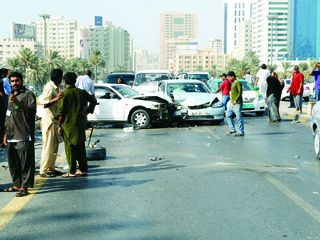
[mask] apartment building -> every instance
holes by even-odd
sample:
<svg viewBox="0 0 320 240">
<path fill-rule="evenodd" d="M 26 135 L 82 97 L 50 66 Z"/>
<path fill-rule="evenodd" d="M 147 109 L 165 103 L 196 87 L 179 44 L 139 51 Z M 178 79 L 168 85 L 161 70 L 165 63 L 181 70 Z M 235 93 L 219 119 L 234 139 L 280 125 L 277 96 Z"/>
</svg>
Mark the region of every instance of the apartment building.
<svg viewBox="0 0 320 240">
<path fill-rule="evenodd" d="M 190 38 L 191 42 L 198 38 L 197 21 L 197 16 L 192 13 L 165 12 L 160 15 L 160 68 L 164 69 L 168 69 L 170 64 L 173 60 L 175 52 L 175 47 L 177 43 L 181 41 L 180 39 L 184 39 L 188 42 Z M 179 39 L 180 40 L 175 41 L 175 39 Z"/>
</svg>

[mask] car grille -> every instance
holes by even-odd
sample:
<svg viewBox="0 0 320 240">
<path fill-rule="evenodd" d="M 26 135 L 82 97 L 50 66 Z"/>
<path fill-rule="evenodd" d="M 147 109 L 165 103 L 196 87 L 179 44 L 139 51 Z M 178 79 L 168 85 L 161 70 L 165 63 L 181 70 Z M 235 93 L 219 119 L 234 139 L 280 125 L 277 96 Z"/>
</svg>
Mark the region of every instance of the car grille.
<svg viewBox="0 0 320 240">
<path fill-rule="evenodd" d="M 244 98 L 243 102 L 246 103 L 250 103 L 254 102 L 255 98 Z"/>
<path fill-rule="evenodd" d="M 199 105 L 193 106 L 188 106 L 188 108 L 194 110 L 198 109 L 202 109 L 210 107 L 210 102 L 207 102 L 207 103 Z"/>
</svg>

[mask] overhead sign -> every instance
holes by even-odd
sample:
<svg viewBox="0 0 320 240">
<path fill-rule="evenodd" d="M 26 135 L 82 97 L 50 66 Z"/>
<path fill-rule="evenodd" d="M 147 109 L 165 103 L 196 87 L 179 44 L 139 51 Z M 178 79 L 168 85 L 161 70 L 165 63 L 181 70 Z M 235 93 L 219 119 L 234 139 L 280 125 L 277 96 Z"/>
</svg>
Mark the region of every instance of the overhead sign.
<svg viewBox="0 0 320 240">
<path fill-rule="evenodd" d="M 15 23 L 13 25 L 13 30 L 14 36 L 12 36 L 16 39 L 35 39 L 36 37 L 36 29 L 34 25 L 21 24 Z"/>
<path fill-rule="evenodd" d="M 103 22 L 103 20 L 102 16 L 95 16 L 95 26 L 102 26 Z"/>
</svg>

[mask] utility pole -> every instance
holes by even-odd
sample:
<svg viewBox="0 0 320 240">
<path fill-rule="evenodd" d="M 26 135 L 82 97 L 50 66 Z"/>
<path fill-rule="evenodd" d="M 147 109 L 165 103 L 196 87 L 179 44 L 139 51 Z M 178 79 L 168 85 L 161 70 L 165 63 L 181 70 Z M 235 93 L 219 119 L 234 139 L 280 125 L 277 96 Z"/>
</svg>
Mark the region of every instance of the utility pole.
<svg viewBox="0 0 320 240">
<path fill-rule="evenodd" d="M 270 65 L 274 64 L 273 63 L 273 32 L 274 20 L 275 20 L 279 17 L 276 15 L 268 15 L 267 17 L 270 22 L 271 20 L 271 54 Z M 269 21 L 268 24 L 269 26 Z M 269 27 L 268 30 L 269 32 Z"/>
<path fill-rule="evenodd" d="M 45 60 L 47 56 L 47 19 L 51 18 L 50 17 L 50 15 L 48 14 L 40 14 L 39 16 L 43 19 L 44 27 L 44 56 Z"/>
</svg>

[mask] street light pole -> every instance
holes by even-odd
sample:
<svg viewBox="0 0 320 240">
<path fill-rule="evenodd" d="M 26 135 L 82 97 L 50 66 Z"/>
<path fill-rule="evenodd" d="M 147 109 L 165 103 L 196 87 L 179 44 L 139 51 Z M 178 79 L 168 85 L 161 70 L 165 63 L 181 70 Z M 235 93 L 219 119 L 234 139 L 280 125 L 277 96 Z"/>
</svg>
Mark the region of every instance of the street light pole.
<svg viewBox="0 0 320 240">
<path fill-rule="evenodd" d="M 274 64 L 273 63 L 273 26 L 274 24 L 273 23 L 275 19 L 276 21 L 277 17 L 276 15 L 269 15 L 267 16 L 268 20 L 272 21 L 271 22 L 271 56 L 270 65 Z"/>
<path fill-rule="evenodd" d="M 40 14 L 39 16 L 43 19 L 44 25 L 44 56 L 46 60 L 47 52 L 47 33 L 46 29 L 47 25 L 47 19 L 51 18 L 50 17 L 50 15 L 48 14 Z"/>
</svg>

